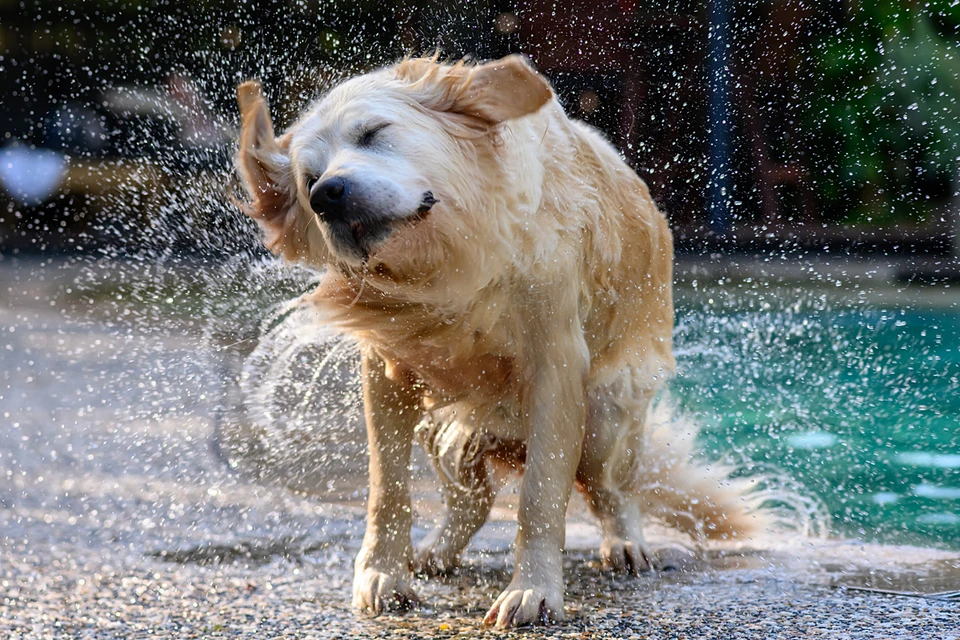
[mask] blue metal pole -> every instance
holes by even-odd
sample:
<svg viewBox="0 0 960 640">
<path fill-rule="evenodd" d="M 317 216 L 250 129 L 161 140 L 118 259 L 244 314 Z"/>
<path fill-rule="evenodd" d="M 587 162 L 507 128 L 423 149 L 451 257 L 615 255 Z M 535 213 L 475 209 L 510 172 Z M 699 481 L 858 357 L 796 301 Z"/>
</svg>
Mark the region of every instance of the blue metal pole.
<svg viewBox="0 0 960 640">
<path fill-rule="evenodd" d="M 729 82 L 730 78 L 729 59 L 729 0 L 712 0 L 709 8 L 708 61 L 707 68 L 709 97 L 708 132 L 709 177 L 706 202 L 710 229 L 721 238 L 725 238 L 730 230 L 732 214 L 730 208 L 732 193 L 731 158 L 731 119 L 729 99 Z"/>
</svg>

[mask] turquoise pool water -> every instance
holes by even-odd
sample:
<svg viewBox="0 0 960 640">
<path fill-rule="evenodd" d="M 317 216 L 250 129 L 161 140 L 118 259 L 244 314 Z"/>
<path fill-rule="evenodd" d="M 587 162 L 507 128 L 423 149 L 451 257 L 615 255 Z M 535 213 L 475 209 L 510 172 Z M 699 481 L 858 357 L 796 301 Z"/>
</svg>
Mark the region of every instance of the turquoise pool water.
<svg viewBox="0 0 960 640">
<path fill-rule="evenodd" d="M 786 473 L 823 500 L 832 517 L 832 533 L 874 541 L 960 547 L 960 310 L 953 306 L 885 308 L 872 304 L 830 303 L 822 296 L 793 292 L 774 296 L 774 304 L 748 296 L 748 304 L 715 303 L 709 292 L 686 295 L 679 290 L 676 341 L 679 373 L 671 388 L 675 401 L 703 425 L 702 440 L 706 453 L 770 465 Z"/>
</svg>

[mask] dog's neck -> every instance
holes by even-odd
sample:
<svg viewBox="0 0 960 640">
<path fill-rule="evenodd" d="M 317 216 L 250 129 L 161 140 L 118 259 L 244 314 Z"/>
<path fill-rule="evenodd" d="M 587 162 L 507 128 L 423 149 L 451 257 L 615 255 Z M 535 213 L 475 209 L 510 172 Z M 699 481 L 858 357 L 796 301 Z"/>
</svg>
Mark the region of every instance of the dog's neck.
<svg viewBox="0 0 960 640">
<path fill-rule="evenodd" d="M 408 289 L 400 286 L 387 287 L 383 281 L 371 278 L 349 277 L 331 270 L 326 274 L 318 288 L 307 299 L 317 308 L 323 321 L 375 347 L 392 349 L 398 345 L 433 346 L 446 352 L 447 356 L 455 360 L 477 354 L 477 350 L 491 350 L 492 344 L 481 348 L 477 342 L 502 342 L 503 336 L 493 337 L 505 330 L 509 324 L 500 315 L 511 306 L 500 299 L 508 295 L 508 287 L 496 286 L 476 290 L 469 296 L 451 296 L 445 291 L 426 291 L 420 287 Z"/>
<path fill-rule="evenodd" d="M 385 340 L 399 339 L 402 334 L 417 334 L 438 323 L 449 324 L 455 317 L 464 313 L 465 309 L 459 306 L 463 301 L 442 305 L 433 300 L 434 296 L 424 295 L 425 285 L 404 285 L 371 273 L 348 275 L 331 270 L 325 276 L 316 290 L 309 296 L 310 300 L 321 312 L 324 319 L 341 329 L 356 334 L 383 334 Z"/>
</svg>

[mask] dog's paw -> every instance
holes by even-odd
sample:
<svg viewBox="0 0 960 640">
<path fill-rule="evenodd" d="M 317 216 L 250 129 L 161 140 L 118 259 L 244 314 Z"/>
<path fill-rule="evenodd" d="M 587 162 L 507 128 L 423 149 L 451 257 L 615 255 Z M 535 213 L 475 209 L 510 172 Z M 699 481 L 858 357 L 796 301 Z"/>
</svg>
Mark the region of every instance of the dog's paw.
<svg viewBox="0 0 960 640">
<path fill-rule="evenodd" d="M 562 621 L 564 618 L 562 590 L 527 584 L 516 584 L 512 583 L 497 599 L 484 618 L 484 625 L 495 625 L 500 629 L 504 629 L 532 624 L 546 624 L 550 622 Z"/>
<path fill-rule="evenodd" d="M 441 547 L 429 546 L 430 547 L 418 548 L 415 554 L 413 567 L 416 574 L 420 574 L 428 576 L 436 576 L 446 574 L 460 566 L 459 555 Z"/>
<path fill-rule="evenodd" d="M 604 570 L 633 575 L 648 571 L 656 567 L 656 562 L 651 551 L 645 544 L 632 542 L 621 538 L 613 538 L 603 540 L 600 551 L 602 565 Z"/>
<path fill-rule="evenodd" d="M 405 611 L 419 606 L 419 600 L 411 585 L 408 577 L 378 571 L 374 569 L 365 569 L 356 573 L 354 578 L 353 599 L 353 607 L 370 612 L 376 615 L 389 611 Z"/>
<path fill-rule="evenodd" d="M 701 562 L 693 552 L 681 546 L 671 546 L 659 548 L 654 550 L 644 544 L 638 544 L 619 538 L 615 538 L 609 541 L 605 540 L 601 547 L 601 562 L 604 570 L 633 575 L 652 570 L 661 571 L 686 571 L 696 569 L 701 566 Z"/>
</svg>

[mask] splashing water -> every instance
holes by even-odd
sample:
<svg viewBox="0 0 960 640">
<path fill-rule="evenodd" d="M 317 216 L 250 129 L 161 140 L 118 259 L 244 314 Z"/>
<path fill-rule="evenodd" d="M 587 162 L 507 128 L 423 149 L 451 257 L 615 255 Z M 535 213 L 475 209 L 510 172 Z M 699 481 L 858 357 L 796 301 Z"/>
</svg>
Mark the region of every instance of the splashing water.
<svg viewBox="0 0 960 640">
<path fill-rule="evenodd" d="M 323 325 L 307 303 L 297 298 L 274 305 L 261 325 L 255 348 L 242 359 L 236 408 L 220 433 L 232 466 L 254 472 L 259 478 L 278 481 L 290 487 L 330 496 L 339 481 L 362 476 L 364 463 L 362 397 L 359 380 L 359 351 L 355 342 Z M 805 537 L 826 537 L 831 517 L 820 500 L 782 468 L 727 451 L 716 461 L 729 471 L 731 479 L 750 479 L 747 500 L 750 510 L 764 513 L 777 531 L 791 531 Z M 649 431 L 672 434 L 670 449 L 694 450 L 699 426 L 682 414 L 674 415 L 670 398 L 663 398 L 651 412 Z M 427 418 L 424 427 L 444 429 Z M 427 439 L 433 443 L 438 434 L 431 432 Z"/>
<path fill-rule="evenodd" d="M 338 478 L 362 477 L 365 470 L 365 448 L 363 444 L 363 414 L 359 372 L 360 359 L 357 345 L 348 337 L 334 333 L 320 324 L 307 305 L 295 300 L 281 306 L 269 315 L 256 347 L 244 361 L 239 385 L 245 414 L 251 430 L 238 444 L 242 447 L 253 442 L 260 448 L 255 467 L 268 477 L 272 475 L 295 488 L 332 491 Z M 251 451 L 244 451 L 245 457 L 250 458 Z"/>
<path fill-rule="evenodd" d="M 956 393 L 960 380 L 960 314 L 949 300 L 919 304 L 924 289 L 854 290 L 830 297 L 815 287 L 779 288 L 743 281 L 714 282 L 693 288 L 681 278 L 677 291 L 678 307 L 675 343 L 680 373 L 669 385 L 678 416 L 698 426 L 698 457 L 736 468 L 735 475 L 755 478 L 752 506 L 773 512 L 784 528 L 802 536 L 840 535 L 882 542 L 902 542 L 957 547 L 960 538 L 953 512 L 957 486 Z M 258 478 L 330 498 L 362 498 L 366 460 L 356 346 L 325 329 L 294 297 L 315 287 L 317 274 L 286 267 L 252 249 L 225 261 L 145 260 L 88 264 L 66 297 L 96 309 L 96 319 L 129 336 L 199 334 L 201 347 L 189 354 L 187 379 L 170 383 L 167 363 L 144 379 L 153 400 L 145 406 L 130 402 L 124 428 L 135 429 L 165 405 L 176 414 L 201 414 L 212 400 L 224 466 Z M 119 370 L 106 383 L 122 396 L 130 374 Z M 901 306 L 902 295 L 910 296 L 915 309 L 884 310 Z"/>
</svg>

